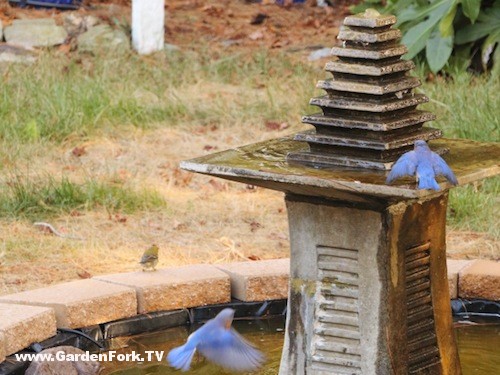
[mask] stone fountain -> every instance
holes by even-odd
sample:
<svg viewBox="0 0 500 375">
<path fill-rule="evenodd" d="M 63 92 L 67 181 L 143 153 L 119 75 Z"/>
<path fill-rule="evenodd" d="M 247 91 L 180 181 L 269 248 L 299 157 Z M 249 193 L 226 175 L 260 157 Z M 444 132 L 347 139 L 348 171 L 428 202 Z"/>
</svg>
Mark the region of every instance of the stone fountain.
<svg viewBox="0 0 500 375">
<path fill-rule="evenodd" d="M 410 149 L 416 139 L 433 140 L 430 144 L 438 152 L 450 151 L 444 156 L 462 185 L 500 173 L 498 144 L 439 138 L 442 132 L 422 125 L 434 118 L 433 114 L 415 109 L 428 98 L 411 90 L 421 83 L 407 74 L 414 64 L 400 59 L 407 47 L 398 44 L 400 31 L 391 27 L 396 21 L 395 16 L 383 16 L 369 11 L 364 14 L 347 17 L 339 34 L 344 46 L 332 48 L 338 59 L 327 64 L 326 69 L 333 73 L 333 79 L 319 82 L 318 86 L 327 92 L 327 96 L 312 99 L 310 103 L 321 107 L 322 113 L 304 116 L 303 121 L 314 126 L 316 130 L 221 152 L 181 163 L 184 169 L 284 192 L 288 212 L 291 248 L 291 275 L 286 334 L 280 371 L 280 375 L 329 374 L 436 374 L 459 375 L 461 370 L 453 332 L 447 277 L 445 235 L 449 183 L 441 183 L 441 191 L 416 190 L 414 181 L 398 186 L 385 186 L 386 172 L 400 155 Z"/>
</svg>

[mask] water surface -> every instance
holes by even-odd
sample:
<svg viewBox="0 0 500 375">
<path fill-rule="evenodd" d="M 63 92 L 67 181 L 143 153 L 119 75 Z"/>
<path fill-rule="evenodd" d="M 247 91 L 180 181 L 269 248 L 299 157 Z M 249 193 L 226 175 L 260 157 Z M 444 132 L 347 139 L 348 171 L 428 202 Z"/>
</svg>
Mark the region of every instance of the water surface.
<svg viewBox="0 0 500 375">
<path fill-rule="evenodd" d="M 459 323 L 454 325 L 458 343 L 463 375 L 489 375 L 500 374 L 500 324 L 464 324 Z M 265 353 L 267 360 L 265 366 L 259 371 L 251 374 L 266 375 L 274 375 L 278 373 L 284 336 L 284 321 L 281 317 L 264 320 L 240 320 L 234 322 L 234 328 Z M 196 325 L 192 327 L 178 327 L 159 332 L 144 334 L 132 337 L 113 339 L 111 343 L 112 348 L 120 353 L 138 352 L 144 355 L 144 351 L 153 350 L 165 351 L 165 357 L 169 350 L 184 343 L 190 333 L 200 326 Z M 108 363 L 102 363 L 105 375 L 157 375 L 184 374 L 171 368 L 165 361 L 152 361 L 140 364 L 120 362 Z M 219 367 L 208 362 L 200 356 L 195 356 L 191 369 L 185 374 L 216 375 L 245 374 L 225 371 Z"/>
</svg>

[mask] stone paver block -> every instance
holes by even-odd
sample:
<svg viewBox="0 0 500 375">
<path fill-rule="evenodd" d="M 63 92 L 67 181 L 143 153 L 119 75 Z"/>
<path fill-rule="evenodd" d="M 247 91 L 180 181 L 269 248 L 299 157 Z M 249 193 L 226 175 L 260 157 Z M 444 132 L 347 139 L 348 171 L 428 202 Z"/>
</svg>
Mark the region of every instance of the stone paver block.
<svg viewBox="0 0 500 375">
<path fill-rule="evenodd" d="M 137 292 L 138 308 L 139 313 L 177 309 L 230 302 L 230 283 L 229 278 L 225 273 L 210 265 L 199 264 L 186 266 L 165 268 L 154 271 L 125 273 L 106 275 L 95 277 L 99 280 L 134 288 Z"/>
<path fill-rule="evenodd" d="M 56 320 L 54 310 L 46 307 L 30 306 L 24 306 L 13 304 L 0 303 L 0 333 L 4 338 L 4 355 L 10 355 L 28 346 L 32 343 L 42 341 L 56 335 Z M 2 340 L 0 336 L 0 362 L 2 359 Z"/>
<path fill-rule="evenodd" d="M 469 265 L 474 261 L 470 260 L 459 260 L 447 259 L 447 268 L 450 298 L 454 299 L 458 297 L 458 275 L 461 270 L 465 267 Z"/>
<path fill-rule="evenodd" d="M 495 301 L 500 299 L 500 262 L 485 260 L 476 260 L 459 272 L 458 289 L 458 295 L 462 298 L 482 298 Z"/>
<path fill-rule="evenodd" d="M 219 265 L 217 267 L 228 274 L 231 279 L 231 292 L 233 297 L 243 301 L 259 301 L 275 299 L 283 299 L 288 297 L 288 291 L 290 268 L 290 260 L 288 259 L 282 259 L 242 262 Z"/>
<path fill-rule="evenodd" d="M 0 297 L 0 302 L 6 302 L 27 305 L 47 306 L 55 309 L 58 328 L 78 328 L 107 322 L 136 315 L 137 303 L 135 290 L 127 287 L 102 282 L 97 280 L 88 279 L 75 281 Z"/>
<path fill-rule="evenodd" d="M 1 363 L 5 360 L 6 352 L 5 354 L 6 345 L 5 340 L 5 336 L 1 331 L 0 333 L 0 363 Z"/>
</svg>

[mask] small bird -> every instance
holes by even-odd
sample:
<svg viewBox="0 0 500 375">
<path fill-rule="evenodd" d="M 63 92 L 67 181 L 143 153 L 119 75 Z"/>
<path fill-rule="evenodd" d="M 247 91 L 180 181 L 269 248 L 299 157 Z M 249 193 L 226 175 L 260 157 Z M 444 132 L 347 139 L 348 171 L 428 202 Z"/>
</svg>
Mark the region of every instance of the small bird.
<svg viewBox="0 0 500 375">
<path fill-rule="evenodd" d="M 143 271 L 150 269 L 154 272 L 156 266 L 158 262 L 158 253 L 159 249 L 157 245 L 155 244 L 154 244 L 145 250 L 143 254 L 139 263 L 143 266 Z"/>
<path fill-rule="evenodd" d="M 441 190 L 436 180 L 436 176 L 443 175 L 452 185 L 457 185 L 458 182 L 454 174 L 445 161 L 437 154 L 430 149 L 425 141 L 418 139 L 415 143 L 414 150 L 404 154 L 396 161 L 385 182 L 389 184 L 398 178 L 405 176 L 415 176 L 418 183 L 418 189 L 422 189 Z"/>
<path fill-rule="evenodd" d="M 189 336 L 185 344 L 175 348 L 170 351 L 167 358 L 171 366 L 182 371 L 188 371 L 193 357 L 197 350 L 209 360 L 221 366 L 230 370 L 241 371 L 253 371 L 260 367 L 264 361 L 264 355 L 250 344 L 231 327 L 235 311 L 230 308 L 225 308 L 213 319 L 208 321 L 200 328 Z"/>
</svg>

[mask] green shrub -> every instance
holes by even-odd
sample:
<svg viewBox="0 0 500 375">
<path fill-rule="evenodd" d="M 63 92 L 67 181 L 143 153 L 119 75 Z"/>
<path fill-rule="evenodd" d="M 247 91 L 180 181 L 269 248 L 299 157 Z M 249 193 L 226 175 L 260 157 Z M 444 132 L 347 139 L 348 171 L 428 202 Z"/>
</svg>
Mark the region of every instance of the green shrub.
<svg viewBox="0 0 500 375">
<path fill-rule="evenodd" d="M 376 8 L 380 13 L 394 14 L 398 20 L 396 25 L 403 33 L 402 43 L 408 47 L 408 53 L 403 57 L 411 59 L 420 54 L 424 56 L 431 71 L 435 73 L 446 67 L 447 63 L 451 65 L 458 64 L 463 68 L 470 66 L 473 58 L 479 60 L 481 69 L 486 70 L 494 65 L 493 74 L 500 75 L 500 49 L 498 45 L 500 41 L 500 0 L 366 0 L 350 10 L 355 14 L 369 8 Z"/>
</svg>

